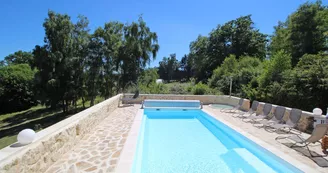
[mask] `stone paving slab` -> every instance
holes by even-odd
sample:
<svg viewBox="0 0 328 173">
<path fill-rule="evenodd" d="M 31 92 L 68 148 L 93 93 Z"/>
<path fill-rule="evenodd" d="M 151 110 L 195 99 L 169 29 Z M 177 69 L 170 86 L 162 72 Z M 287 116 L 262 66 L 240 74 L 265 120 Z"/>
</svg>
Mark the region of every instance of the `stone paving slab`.
<svg viewBox="0 0 328 173">
<path fill-rule="evenodd" d="M 286 134 L 271 132 L 266 131 L 264 128 L 259 128 L 255 127 L 250 123 L 245 122 L 238 118 L 233 118 L 232 113 L 223 113 L 220 109 L 216 109 L 209 106 L 204 106 L 204 110 L 210 112 L 212 116 L 219 120 L 225 121 L 233 125 L 238 127 L 251 135 L 256 137 L 267 143 L 286 154 L 298 161 L 308 166 L 313 169 L 317 172 L 328 173 L 328 167 L 319 167 L 320 163 L 314 163 L 318 160 L 322 161 L 323 160 L 328 160 L 328 156 L 322 157 L 316 157 L 312 158 L 307 156 L 308 154 L 306 148 L 304 153 L 299 151 L 301 151 L 299 147 L 292 149 L 287 146 L 293 141 L 285 139 L 278 142 L 274 139 L 279 136 L 287 136 L 291 134 Z M 320 143 L 310 144 L 309 146 L 311 151 L 313 151 L 317 154 L 322 155 Z M 301 135 L 306 139 L 311 135 L 304 133 Z"/>
<path fill-rule="evenodd" d="M 114 172 L 117 163 L 128 134 L 135 116 L 137 112 L 141 105 L 134 105 L 134 106 L 118 108 L 116 109 L 105 119 L 88 134 L 84 136 L 82 140 L 74 148 L 74 149 L 61 156 L 62 157 L 45 172 L 50 173 L 57 173 L 68 172 L 72 173 L 76 172 L 80 173 L 87 172 L 98 172 L 96 173 Z"/>
</svg>

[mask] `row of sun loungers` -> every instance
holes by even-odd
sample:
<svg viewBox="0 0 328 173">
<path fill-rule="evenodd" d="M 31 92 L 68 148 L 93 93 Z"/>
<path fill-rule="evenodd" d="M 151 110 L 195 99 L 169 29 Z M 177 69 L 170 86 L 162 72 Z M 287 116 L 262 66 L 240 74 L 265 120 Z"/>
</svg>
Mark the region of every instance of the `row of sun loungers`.
<svg viewBox="0 0 328 173">
<path fill-rule="evenodd" d="M 238 105 L 231 109 L 222 109 L 221 112 L 226 112 L 233 113 L 233 117 L 242 119 L 242 121 L 252 123 L 256 127 L 260 128 L 264 128 L 270 132 L 282 131 L 288 134 L 291 134 L 291 131 L 294 130 L 292 135 L 286 136 L 280 136 L 275 139 L 277 140 L 284 139 L 288 138 L 296 142 L 290 147 L 294 147 L 298 144 L 303 144 L 303 146 L 307 148 L 311 156 L 314 157 L 311 153 L 308 147 L 310 143 L 320 142 L 320 140 L 327 134 L 328 130 L 328 124 L 320 124 L 315 126 L 310 138 L 305 139 L 301 136 L 301 132 L 296 130 L 297 125 L 301 118 L 302 111 L 298 109 L 292 109 L 288 117 L 284 118 L 286 110 L 286 108 L 281 106 L 277 106 L 273 112 L 272 109 L 273 105 L 265 102 L 263 109 L 260 114 L 257 114 L 259 103 L 258 101 L 252 101 L 251 109 L 247 112 L 240 111 L 243 103 L 243 99 L 240 99 Z"/>
</svg>

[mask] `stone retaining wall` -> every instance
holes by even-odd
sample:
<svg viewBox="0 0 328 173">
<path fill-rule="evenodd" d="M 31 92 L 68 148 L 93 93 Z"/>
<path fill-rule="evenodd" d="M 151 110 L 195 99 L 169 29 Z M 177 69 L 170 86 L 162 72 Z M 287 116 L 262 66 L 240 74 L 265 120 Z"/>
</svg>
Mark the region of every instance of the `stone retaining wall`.
<svg viewBox="0 0 328 173">
<path fill-rule="evenodd" d="M 32 172 L 45 172 L 47 168 L 53 164 L 65 153 L 73 148 L 85 134 L 89 132 L 98 124 L 112 112 L 116 109 L 119 101 L 120 95 L 117 95 L 92 107 L 72 116 L 49 127 L 37 133 L 37 137 L 33 143 L 26 146 L 18 147 L 9 146 L 1 150 L 0 151 L 0 172 L 13 172 L 17 173 Z"/>
</svg>

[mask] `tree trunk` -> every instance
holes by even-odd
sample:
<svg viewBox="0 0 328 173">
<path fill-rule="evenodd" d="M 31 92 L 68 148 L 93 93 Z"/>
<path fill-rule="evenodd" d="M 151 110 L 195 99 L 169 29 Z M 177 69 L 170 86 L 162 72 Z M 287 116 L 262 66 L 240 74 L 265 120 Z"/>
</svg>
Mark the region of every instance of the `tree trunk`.
<svg viewBox="0 0 328 173">
<path fill-rule="evenodd" d="M 85 109 L 85 101 L 83 95 L 82 97 L 82 101 L 83 109 Z"/>
<path fill-rule="evenodd" d="M 63 98 L 62 103 L 62 107 L 64 114 L 66 111 L 65 104 L 65 100 Z"/>
<path fill-rule="evenodd" d="M 65 107 L 66 111 L 64 112 L 68 112 L 68 104 L 69 106 L 68 101 L 69 100 L 65 100 L 65 104 L 66 102 Z"/>
<path fill-rule="evenodd" d="M 90 107 L 94 105 L 94 96 L 92 96 L 90 102 Z"/>
<path fill-rule="evenodd" d="M 75 111 L 76 113 L 77 109 L 77 100 L 75 99 L 74 98 L 73 103 Z"/>
</svg>

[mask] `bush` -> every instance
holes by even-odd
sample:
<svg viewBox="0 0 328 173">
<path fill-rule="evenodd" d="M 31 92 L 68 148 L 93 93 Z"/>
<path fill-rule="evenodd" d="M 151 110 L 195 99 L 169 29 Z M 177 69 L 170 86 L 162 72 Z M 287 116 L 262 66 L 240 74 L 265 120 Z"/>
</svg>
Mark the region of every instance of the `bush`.
<svg viewBox="0 0 328 173">
<path fill-rule="evenodd" d="M 192 93 L 195 95 L 203 95 L 207 93 L 208 93 L 209 87 L 207 85 L 203 84 L 200 82 L 194 86 L 192 90 Z"/>
<path fill-rule="evenodd" d="M 1 108 L 0 112 L 5 113 L 19 111 L 27 109 L 37 104 L 37 103 L 34 97 L 33 88 L 33 80 L 35 72 L 31 70 L 30 66 L 26 64 L 21 64 L 17 65 L 12 65 L 0 67 L 0 102 Z"/>
<path fill-rule="evenodd" d="M 139 85 L 140 93 L 145 94 L 165 94 L 169 93 L 168 90 L 167 86 L 164 85 L 166 84 L 161 84 L 151 83 L 148 87 L 145 85 Z"/>
<path fill-rule="evenodd" d="M 185 86 L 180 84 L 176 84 L 170 87 L 170 94 L 186 94 L 188 93 L 187 88 L 188 87 L 183 87 Z"/>
</svg>

